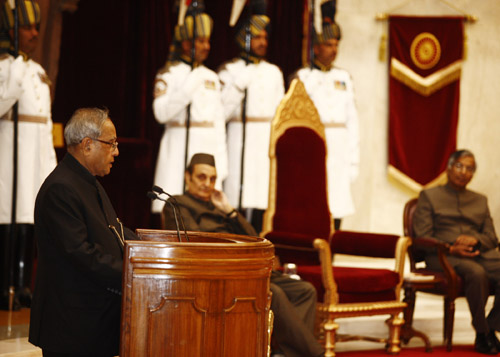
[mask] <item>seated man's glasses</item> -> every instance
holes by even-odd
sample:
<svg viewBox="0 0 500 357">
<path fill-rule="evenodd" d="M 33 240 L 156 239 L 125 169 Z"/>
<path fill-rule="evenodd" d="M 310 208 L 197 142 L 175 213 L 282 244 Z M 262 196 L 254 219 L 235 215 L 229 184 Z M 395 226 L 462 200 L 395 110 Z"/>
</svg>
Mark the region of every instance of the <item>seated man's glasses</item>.
<svg viewBox="0 0 500 357">
<path fill-rule="evenodd" d="M 475 167 L 471 166 L 467 166 L 462 164 L 463 163 L 457 162 L 453 164 L 453 167 L 458 171 L 462 171 L 465 169 L 466 172 L 469 173 L 474 173 L 475 171 Z"/>
</svg>

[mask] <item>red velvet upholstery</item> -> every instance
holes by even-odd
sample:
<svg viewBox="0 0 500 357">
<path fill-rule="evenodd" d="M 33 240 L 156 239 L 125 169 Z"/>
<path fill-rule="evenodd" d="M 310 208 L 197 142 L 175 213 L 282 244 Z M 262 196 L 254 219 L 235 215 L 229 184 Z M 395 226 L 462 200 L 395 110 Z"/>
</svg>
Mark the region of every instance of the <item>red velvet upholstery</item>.
<svg viewBox="0 0 500 357">
<path fill-rule="evenodd" d="M 330 243 L 331 249 L 334 254 L 346 254 L 360 256 L 387 258 L 394 258 L 396 246 L 399 236 L 388 234 L 379 234 L 345 231 L 336 231 L 332 238 L 331 245 Z"/>
<path fill-rule="evenodd" d="M 324 142 L 313 130 L 305 127 L 294 127 L 288 129 L 278 140 L 276 147 L 277 169 L 277 179 L 276 210 L 273 220 L 273 231 L 284 231 L 305 234 L 316 238 L 320 237 L 328 239 L 330 232 L 330 216 L 326 193 L 326 167 L 325 163 L 326 149 Z"/>
<path fill-rule="evenodd" d="M 270 240 L 275 246 L 275 255 L 279 257 L 282 264 L 285 263 L 294 263 L 298 266 L 307 265 L 320 265 L 318 253 L 316 250 L 312 248 L 312 243 L 316 237 L 310 235 L 298 234 L 292 232 L 272 231 L 266 235 L 266 239 Z M 293 241 L 293 246 L 302 249 L 293 250 L 290 246 Z M 284 249 L 281 245 L 287 246 Z"/>
<path fill-rule="evenodd" d="M 399 283 L 399 276 L 396 272 L 386 269 L 357 268 L 347 267 L 335 267 L 333 270 L 334 278 L 337 285 L 340 303 L 371 302 L 392 300 L 396 299 L 394 291 L 395 286 Z M 311 282 L 317 290 L 318 294 L 318 301 L 322 302 L 325 291 L 321 278 L 321 266 L 298 266 L 298 273 L 302 279 Z"/>
</svg>

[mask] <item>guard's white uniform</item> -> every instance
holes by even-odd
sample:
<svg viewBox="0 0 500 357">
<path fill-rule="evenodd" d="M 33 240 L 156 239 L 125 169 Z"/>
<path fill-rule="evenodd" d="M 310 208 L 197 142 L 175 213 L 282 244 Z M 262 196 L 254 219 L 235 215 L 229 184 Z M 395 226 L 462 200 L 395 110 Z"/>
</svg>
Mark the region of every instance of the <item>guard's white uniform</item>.
<svg viewBox="0 0 500 357">
<path fill-rule="evenodd" d="M 191 70 L 191 66 L 179 61 L 159 71 L 155 82 L 153 108 L 155 117 L 158 122 L 165 125 L 165 130 L 160 145 L 154 183 L 173 195 L 182 194 L 184 185 L 184 168 L 186 133 L 185 125 L 188 105 L 190 102 L 190 120 L 188 162 L 194 153 L 206 153 L 214 155 L 216 163 L 218 177 L 216 187 L 221 189 L 221 182 L 227 175 L 227 158 L 224 114 L 221 100 L 220 85 L 219 79 L 216 73 L 202 65 Z M 161 201 L 155 200 L 152 206 L 152 211 L 159 214 L 165 204 Z"/>
<path fill-rule="evenodd" d="M 11 224 L 13 170 L 13 133 L 12 108 L 16 101 L 19 100 L 18 111 L 19 116 L 18 129 L 18 169 L 16 223 L 34 224 L 34 204 L 39 188 L 47 176 L 56 166 L 56 154 L 53 146 L 50 92 L 48 78 L 43 68 L 37 63 L 30 59 L 26 61 L 20 56 L 16 59 L 7 53 L 0 56 L 0 220 L 0 224 Z"/>
<path fill-rule="evenodd" d="M 329 207 L 334 218 L 342 218 L 355 212 L 355 210 L 351 194 L 350 185 L 358 176 L 359 168 L 359 129 L 357 112 L 355 106 L 353 86 L 351 78 L 348 72 L 334 67 L 328 71 L 322 71 L 318 69 L 302 68 L 297 73 L 299 79 L 304 83 L 306 91 L 314 103 L 319 113 L 322 122 L 325 126 L 325 131 L 328 153 L 327 164 Z"/>
<path fill-rule="evenodd" d="M 234 207 L 238 207 L 241 168 L 242 132 L 241 111 L 245 88 L 247 88 L 245 152 L 244 163 L 244 174 L 242 198 L 242 207 L 247 208 L 267 209 L 268 203 L 269 177 L 269 144 L 271 123 L 280 102 L 284 95 L 284 84 L 282 72 L 278 67 L 263 60 L 256 64 L 252 63 L 246 65 L 243 59 L 236 59 L 225 64 L 219 73 L 222 84 L 222 95 L 225 114 L 228 121 L 228 147 L 229 173 L 224 185 L 224 190 L 230 202 Z"/>
</svg>

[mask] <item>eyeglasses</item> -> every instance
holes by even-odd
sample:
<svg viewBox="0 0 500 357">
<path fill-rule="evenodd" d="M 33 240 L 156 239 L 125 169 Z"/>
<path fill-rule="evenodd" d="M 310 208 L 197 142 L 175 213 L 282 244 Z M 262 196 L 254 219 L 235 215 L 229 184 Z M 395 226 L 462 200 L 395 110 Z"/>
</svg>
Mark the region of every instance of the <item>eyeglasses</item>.
<svg viewBox="0 0 500 357">
<path fill-rule="evenodd" d="M 475 167 L 473 166 L 468 166 L 461 164 L 463 163 L 457 162 L 453 164 L 453 166 L 454 168 L 459 171 L 463 171 L 464 168 L 467 173 L 474 173 L 475 171 Z"/>
<path fill-rule="evenodd" d="M 92 140 L 97 141 L 104 144 L 110 145 L 112 150 L 118 149 L 117 148 L 119 143 L 116 141 L 109 141 L 111 142 L 101 140 L 99 139 L 93 138 L 89 138 Z"/>
</svg>

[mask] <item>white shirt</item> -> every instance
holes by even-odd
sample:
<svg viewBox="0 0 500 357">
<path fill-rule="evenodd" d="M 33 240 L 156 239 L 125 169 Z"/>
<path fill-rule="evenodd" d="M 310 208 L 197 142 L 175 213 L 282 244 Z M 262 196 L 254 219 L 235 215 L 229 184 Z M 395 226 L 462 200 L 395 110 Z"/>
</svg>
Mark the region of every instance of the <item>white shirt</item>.
<svg viewBox="0 0 500 357">
<path fill-rule="evenodd" d="M 202 65 L 192 69 L 190 65 L 179 61 L 159 71 L 156 77 L 154 90 L 155 98 L 153 102 L 153 108 L 155 117 L 158 122 L 165 125 L 165 129 L 160 145 L 154 180 L 154 184 L 159 186 L 172 195 L 182 194 L 184 185 L 184 159 L 185 155 L 187 107 L 190 103 L 190 120 L 188 162 L 193 154 L 202 152 L 214 155 L 218 176 L 216 185 L 220 190 L 222 181 L 227 175 L 227 162 L 225 124 L 220 89 L 220 83 L 216 73 Z M 153 201 L 152 211 L 158 214 L 162 210 L 164 203 L 160 201 Z"/>
<path fill-rule="evenodd" d="M 5 54 L 0 57 L 0 195 L 0 224 L 7 224 L 11 222 L 13 171 L 13 121 L 9 120 L 12 116 L 12 108 L 16 101 L 19 101 L 18 110 L 19 117 L 18 128 L 18 169 L 16 219 L 17 223 L 34 224 L 34 205 L 37 193 L 44 180 L 57 164 L 55 151 L 53 146 L 50 89 L 48 78 L 43 68 L 37 63 L 30 59 L 26 61 L 20 55 L 16 60 L 12 55 Z"/>
<path fill-rule="evenodd" d="M 242 195 L 242 207 L 251 208 L 266 209 L 268 205 L 269 177 L 269 145 L 271 122 L 278 106 L 284 95 L 284 82 L 282 72 L 278 67 L 263 60 L 256 64 L 252 63 L 246 65 L 243 59 L 239 58 L 225 64 L 219 72 L 219 76 L 222 84 L 222 95 L 226 119 L 229 123 L 227 137 L 229 168 L 228 176 L 224 184 L 224 190 L 230 202 L 234 207 L 238 207 L 240 186 L 241 169 L 242 131 L 241 112 L 244 90 L 247 89 L 246 108 L 246 122 L 244 168 L 244 175 Z"/>
</svg>

